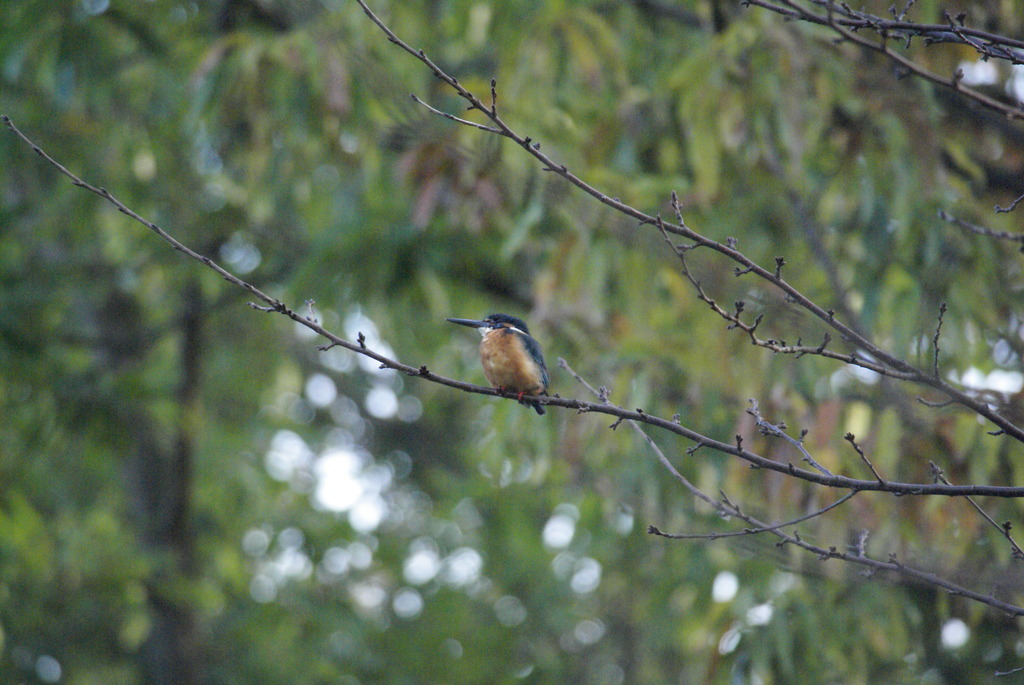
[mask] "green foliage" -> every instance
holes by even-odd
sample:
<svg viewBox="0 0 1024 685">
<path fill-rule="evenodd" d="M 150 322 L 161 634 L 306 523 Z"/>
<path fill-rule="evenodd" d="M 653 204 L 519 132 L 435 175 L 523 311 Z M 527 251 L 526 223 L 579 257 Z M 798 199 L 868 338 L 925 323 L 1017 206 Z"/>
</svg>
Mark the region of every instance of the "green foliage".
<svg viewBox="0 0 1024 685">
<path fill-rule="evenodd" d="M 543 418 L 515 403 L 400 377 L 338 348 L 327 351 L 285 319 L 246 307 L 251 297 L 173 251 L 145 228 L 71 185 L 11 134 L 0 138 L 0 409 L 0 681 L 52 682 L 54 658 L 63 682 L 365 683 L 908 682 L 980 678 L 1017 665 L 1019 627 L 929 590 L 776 549 L 766 540 L 676 541 L 646 535 L 648 524 L 673 532 L 736 531 L 678 485 L 628 426 L 552 408 Z M 586 397 L 559 357 L 621 405 L 680 420 L 709 436 L 796 463 L 790 446 L 757 435 L 743 409 L 756 397 L 769 419 L 808 429 L 807 448 L 838 474 L 867 476 L 842 436 L 851 431 L 886 478 L 928 482 L 933 459 L 954 483 L 1015 483 L 1021 450 L 992 439 L 972 416 L 915 402 L 922 389 L 894 387 L 816 357 L 771 357 L 700 303 L 660 235 L 601 206 L 493 135 L 434 116 L 407 96 L 479 122 L 425 67 L 390 45 L 354 2 L 24 2 L 9 7 L 0 34 L 0 110 L 61 163 L 241 277 L 349 338 L 440 374 L 482 383 L 474 335 L 442 320 L 505 311 L 526 317 L 547 354 L 554 394 Z M 579 176 L 640 209 L 670 215 L 669 192 L 678 191 L 687 224 L 767 265 L 785 256 L 784 278 L 894 353 L 929 369 L 939 303 L 946 302 L 939 357 L 942 374 L 1020 370 L 1020 255 L 936 219 L 940 208 L 998 230 L 1015 230 L 1015 214 L 992 215 L 990 207 L 1009 200 L 984 184 L 1001 148 L 1020 144 L 917 81 L 893 79 L 890 64 L 764 11 L 696 0 L 671 5 L 693 12 L 700 25 L 676 22 L 637 2 L 373 2 L 390 27 L 485 100 L 494 76 L 502 118 Z M 862 496 L 799 529 L 801 536 L 841 549 L 867 528 L 869 555 L 905 559 L 982 591 L 993 585 L 1019 604 L 1007 549 L 964 502 Z M 791 520 L 837 498 L 651 431 L 676 468 L 703 491 L 727 496 L 766 521 Z M 721 258 L 697 249 L 686 258 L 703 287 L 723 308 L 740 299 L 764 336 L 819 342 L 825 329 Z M 951 617 L 965 621 L 973 636 L 959 651 L 941 647 L 940 628 Z M 187 656 L 182 675 L 160 674 L 159 649 Z M 1020 20 L 992 3 L 979 11 L 1011 34 Z M 915 46 L 909 54 L 938 70 L 946 53 Z M 1017 520 L 1014 502 L 984 503 L 998 521 Z M 918 2 L 914 16 L 938 22 L 936 3 Z M 737 591 L 713 596 L 732 577 Z"/>
</svg>

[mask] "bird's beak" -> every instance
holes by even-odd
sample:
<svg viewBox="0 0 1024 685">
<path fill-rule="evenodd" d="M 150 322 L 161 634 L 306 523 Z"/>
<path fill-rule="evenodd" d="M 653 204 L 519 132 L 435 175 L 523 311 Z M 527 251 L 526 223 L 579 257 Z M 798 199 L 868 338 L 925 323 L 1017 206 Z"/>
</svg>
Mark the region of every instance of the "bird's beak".
<svg viewBox="0 0 1024 685">
<path fill-rule="evenodd" d="M 446 318 L 447 321 L 453 323 L 470 327 L 479 328 L 487 327 L 489 325 L 487 322 L 480 320 L 475 320 L 455 318 Z"/>
</svg>

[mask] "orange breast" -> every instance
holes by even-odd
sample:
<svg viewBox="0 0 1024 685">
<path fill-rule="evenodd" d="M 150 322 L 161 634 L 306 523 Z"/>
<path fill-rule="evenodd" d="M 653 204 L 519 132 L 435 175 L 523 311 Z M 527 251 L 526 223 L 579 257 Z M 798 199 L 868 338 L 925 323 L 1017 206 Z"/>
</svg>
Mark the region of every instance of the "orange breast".
<svg viewBox="0 0 1024 685">
<path fill-rule="evenodd" d="M 515 392 L 524 392 L 528 394 L 542 394 L 545 390 L 542 376 L 539 368 L 526 351 L 522 343 L 514 333 L 506 329 L 498 329 L 487 333 L 481 343 L 480 350 L 482 364 L 486 378 L 492 386 Z"/>
</svg>

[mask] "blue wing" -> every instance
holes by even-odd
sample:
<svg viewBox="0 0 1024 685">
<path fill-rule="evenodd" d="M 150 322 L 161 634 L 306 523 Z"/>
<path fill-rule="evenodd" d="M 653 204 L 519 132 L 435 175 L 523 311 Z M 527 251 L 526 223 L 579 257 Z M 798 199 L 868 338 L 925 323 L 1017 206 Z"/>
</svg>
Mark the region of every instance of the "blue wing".
<svg viewBox="0 0 1024 685">
<path fill-rule="evenodd" d="M 549 385 L 549 375 L 542 353 L 540 346 L 535 339 L 528 335 L 523 335 L 522 338 L 527 352 L 534 361 L 539 365 L 542 377 L 545 393 Z"/>
</svg>

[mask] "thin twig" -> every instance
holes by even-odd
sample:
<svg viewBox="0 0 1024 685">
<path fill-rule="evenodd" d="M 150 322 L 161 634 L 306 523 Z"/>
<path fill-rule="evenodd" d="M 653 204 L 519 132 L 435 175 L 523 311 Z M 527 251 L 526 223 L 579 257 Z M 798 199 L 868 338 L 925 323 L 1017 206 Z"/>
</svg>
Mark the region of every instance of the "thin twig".
<svg viewBox="0 0 1024 685">
<path fill-rule="evenodd" d="M 673 477 L 695 496 L 711 506 L 725 516 L 736 515 L 736 510 L 709 496 L 695 486 L 679 472 L 649 435 L 633 420 L 627 420 L 628 425 L 641 436 L 656 455 L 659 461 Z M 558 362 L 560 367 L 564 369 L 605 405 L 613 406 L 609 400 L 605 389 L 596 389 L 571 368 L 565 359 L 559 357 Z"/>
<path fill-rule="evenodd" d="M 1009 206 L 1003 207 L 997 204 L 994 209 L 996 213 L 1007 213 L 1012 212 L 1021 201 L 1024 200 L 1024 195 L 1021 195 L 1012 202 Z"/>
<path fill-rule="evenodd" d="M 723 538 L 736 537 L 766 533 L 771 533 L 783 528 L 792 526 L 822 515 L 848 501 L 858 493 L 851 492 L 832 503 L 820 509 L 795 519 L 765 527 L 746 528 L 742 530 L 717 533 L 673 534 L 658 530 L 654 534 L 673 539 L 706 539 L 711 541 Z"/>
<path fill-rule="evenodd" d="M 475 128 L 492 133 L 501 134 L 501 130 L 464 119 L 458 117 L 451 114 L 435 108 L 424 101 L 414 94 L 410 94 L 411 99 L 436 114 L 445 118 L 467 126 Z"/>
<path fill-rule="evenodd" d="M 856 441 L 854 434 L 849 432 L 845 434 L 844 439 L 851 444 L 862 460 L 868 467 L 880 484 L 884 484 L 885 482 Z"/>
<path fill-rule="evenodd" d="M 803 444 L 802 436 L 799 440 L 788 435 L 785 431 L 782 426 L 775 425 L 764 419 L 759 410 L 759 404 L 756 399 L 749 399 L 750 406 L 747 411 L 755 420 L 757 426 L 763 434 L 780 437 L 789 442 L 799 450 L 803 456 L 803 460 L 828 477 L 833 475 L 830 471 L 818 463 L 806 449 Z"/>
<path fill-rule="evenodd" d="M 937 378 L 939 375 L 939 354 L 940 350 L 939 345 L 939 341 L 944 315 L 947 310 L 947 304 L 943 301 L 940 305 L 939 314 L 935 331 L 933 338 L 933 348 L 934 352 L 933 369 L 933 373 Z"/>
<path fill-rule="evenodd" d="M 974 224 L 954 216 L 942 210 L 938 212 L 940 218 L 968 232 L 992 238 L 1021 243 L 1021 249 L 1024 250 L 1024 233 L 1018 233 L 1003 231 L 998 231 Z M 1017 205 L 1015 201 L 1013 206 Z"/>
<path fill-rule="evenodd" d="M 1024 560 L 1024 552 L 1014 539 L 1010 533 L 1011 526 L 1009 520 L 1003 524 L 997 523 L 972 497 L 966 496 L 965 498 L 975 510 L 1010 543 L 1012 550 L 1012 557 L 1018 560 Z M 950 485 L 950 482 L 945 478 L 943 470 L 929 459 L 929 464 L 935 479 L 943 484 Z"/>
<path fill-rule="evenodd" d="M 1019 672 L 1024 671 L 1024 667 L 1019 667 L 1006 671 L 998 671 L 994 672 L 993 676 L 1000 677 L 1015 674 Z"/>
</svg>

